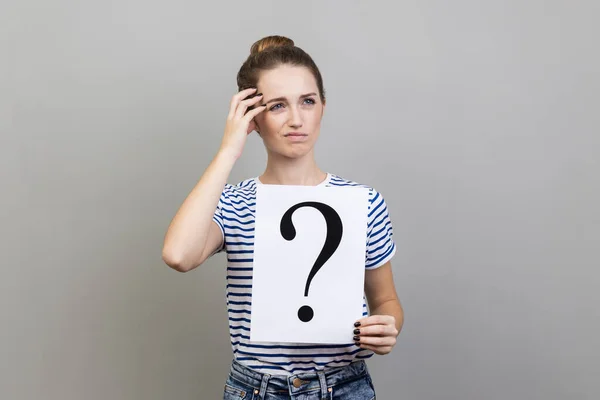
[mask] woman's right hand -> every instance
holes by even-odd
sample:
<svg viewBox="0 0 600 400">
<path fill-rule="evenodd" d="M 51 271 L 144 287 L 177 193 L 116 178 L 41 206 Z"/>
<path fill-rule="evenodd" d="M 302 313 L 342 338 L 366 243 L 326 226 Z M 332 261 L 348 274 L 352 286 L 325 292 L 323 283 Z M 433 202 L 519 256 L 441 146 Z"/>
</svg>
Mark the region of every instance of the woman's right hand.
<svg viewBox="0 0 600 400">
<path fill-rule="evenodd" d="M 236 159 L 241 156 L 247 137 L 255 128 L 254 117 L 264 110 L 266 106 L 259 106 L 247 112 L 248 107 L 255 105 L 262 99 L 262 94 L 248 99 L 247 97 L 256 92 L 257 88 L 251 88 L 240 91 L 231 98 L 229 113 L 227 119 L 225 130 L 220 150 L 233 154 Z"/>
</svg>

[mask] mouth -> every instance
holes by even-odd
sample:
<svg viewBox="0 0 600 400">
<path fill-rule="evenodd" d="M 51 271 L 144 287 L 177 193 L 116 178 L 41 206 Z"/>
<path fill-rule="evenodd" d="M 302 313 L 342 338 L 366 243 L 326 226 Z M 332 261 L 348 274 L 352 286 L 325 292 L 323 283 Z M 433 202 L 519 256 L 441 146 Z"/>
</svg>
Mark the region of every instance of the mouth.
<svg viewBox="0 0 600 400">
<path fill-rule="evenodd" d="M 300 132 L 290 132 L 286 134 L 285 133 L 284 137 L 304 137 L 308 136 L 308 134 Z"/>
</svg>

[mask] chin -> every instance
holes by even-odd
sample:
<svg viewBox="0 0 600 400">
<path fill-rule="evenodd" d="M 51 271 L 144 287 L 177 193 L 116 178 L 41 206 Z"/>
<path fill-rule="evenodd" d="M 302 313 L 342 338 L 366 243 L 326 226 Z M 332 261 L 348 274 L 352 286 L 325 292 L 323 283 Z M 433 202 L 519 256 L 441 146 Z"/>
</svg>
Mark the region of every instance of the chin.
<svg viewBox="0 0 600 400">
<path fill-rule="evenodd" d="M 310 153 L 310 151 L 306 151 L 302 152 L 298 151 L 294 151 L 292 152 L 288 152 L 288 154 L 284 154 L 287 158 L 294 159 L 299 159 L 304 157 Z"/>
<path fill-rule="evenodd" d="M 308 146 L 290 146 L 292 147 L 279 148 L 271 150 L 280 156 L 290 159 L 297 159 L 302 158 L 311 153 L 312 147 Z"/>
<path fill-rule="evenodd" d="M 279 144 L 279 142 L 277 146 L 270 147 L 270 152 L 274 153 L 280 156 L 290 159 L 297 159 L 302 158 L 311 153 L 315 144 L 313 140 L 308 142 L 291 144 Z"/>
</svg>

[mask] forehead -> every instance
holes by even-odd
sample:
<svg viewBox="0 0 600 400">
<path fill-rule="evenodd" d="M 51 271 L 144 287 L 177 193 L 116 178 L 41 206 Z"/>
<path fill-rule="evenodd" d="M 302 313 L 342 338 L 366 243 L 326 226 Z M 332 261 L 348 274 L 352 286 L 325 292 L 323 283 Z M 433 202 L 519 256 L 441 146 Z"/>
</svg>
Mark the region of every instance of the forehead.
<svg viewBox="0 0 600 400">
<path fill-rule="evenodd" d="M 299 66 L 293 66 L 283 65 L 271 70 L 261 72 L 257 85 L 259 91 L 266 94 L 278 95 L 298 95 L 310 92 L 318 92 L 316 81 L 309 69 Z"/>
</svg>

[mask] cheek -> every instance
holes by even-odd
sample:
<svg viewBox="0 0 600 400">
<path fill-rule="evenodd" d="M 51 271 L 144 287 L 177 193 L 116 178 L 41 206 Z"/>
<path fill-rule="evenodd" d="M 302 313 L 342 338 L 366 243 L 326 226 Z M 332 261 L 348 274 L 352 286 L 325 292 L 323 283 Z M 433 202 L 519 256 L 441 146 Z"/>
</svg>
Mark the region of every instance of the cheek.
<svg viewBox="0 0 600 400">
<path fill-rule="evenodd" d="M 285 118 L 283 118 L 279 115 L 273 114 L 266 114 L 268 115 L 263 115 L 259 122 L 259 123 L 263 129 L 270 132 L 273 131 L 278 131 L 285 122 Z"/>
<path fill-rule="evenodd" d="M 307 122 L 313 127 L 318 127 L 320 124 L 322 117 L 321 111 L 320 110 L 310 114 L 307 119 Z"/>
</svg>

